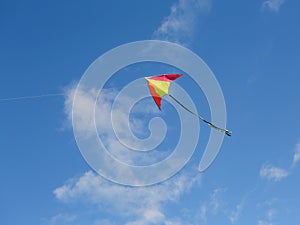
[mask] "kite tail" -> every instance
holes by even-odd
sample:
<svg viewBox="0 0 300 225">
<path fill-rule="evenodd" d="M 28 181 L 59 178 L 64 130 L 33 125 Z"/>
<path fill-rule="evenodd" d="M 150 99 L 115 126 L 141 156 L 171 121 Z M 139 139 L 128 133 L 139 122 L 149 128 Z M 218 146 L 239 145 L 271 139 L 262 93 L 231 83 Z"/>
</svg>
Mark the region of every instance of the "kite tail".
<svg viewBox="0 0 300 225">
<path fill-rule="evenodd" d="M 200 119 L 204 122 L 208 124 L 211 127 L 219 131 L 224 132 L 227 136 L 231 136 L 232 134 L 233 133 L 229 130 L 222 128 L 216 126 L 210 122 L 206 120 L 201 116 L 192 111 L 185 106 L 175 98 L 172 95 L 168 94 L 171 98 L 183 108 L 187 111 L 189 112 Z"/>
</svg>

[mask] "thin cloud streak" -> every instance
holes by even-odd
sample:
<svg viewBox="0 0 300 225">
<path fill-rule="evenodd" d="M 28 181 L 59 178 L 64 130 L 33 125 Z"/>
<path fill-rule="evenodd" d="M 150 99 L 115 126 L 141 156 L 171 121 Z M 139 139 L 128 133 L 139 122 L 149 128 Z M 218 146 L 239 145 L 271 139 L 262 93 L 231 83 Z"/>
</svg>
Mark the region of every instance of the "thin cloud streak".
<svg viewBox="0 0 300 225">
<path fill-rule="evenodd" d="M 244 205 L 243 207 L 243 203 L 241 203 L 237 205 L 236 206 L 235 210 L 232 211 L 228 217 L 231 223 L 234 224 L 238 222 L 240 215 L 242 212 Z"/>
</svg>

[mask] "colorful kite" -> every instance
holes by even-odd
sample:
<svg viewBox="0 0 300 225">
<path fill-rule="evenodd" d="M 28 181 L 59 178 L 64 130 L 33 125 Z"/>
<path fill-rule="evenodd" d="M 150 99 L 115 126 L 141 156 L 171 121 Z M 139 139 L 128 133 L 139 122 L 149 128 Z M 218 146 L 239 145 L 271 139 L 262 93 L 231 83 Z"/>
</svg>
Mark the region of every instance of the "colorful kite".
<svg viewBox="0 0 300 225">
<path fill-rule="evenodd" d="M 169 92 L 170 83 L 181 76 L 183 75 L 181 74 L 164 74 L 162 75 L 149 77 L 145 77 L 146 81 L 147 80 L 150 91 L 151 94 L 155 102 L 159 109 L 161 109 L 161 100 L 163 96 L 167 95 L 171 97 L 173 100 L 187 111 L 194 115 L 206 123 L 211 127 L 219 131 L 224 132 L 225 132 L 226 135 L 231 136 L 232 132 L 226 129 L 221 128 L 216 126 L 199 115 L 195 113 L 186 107 L 184 105 L 171 95 L 170 96 Z"/>
</svg>

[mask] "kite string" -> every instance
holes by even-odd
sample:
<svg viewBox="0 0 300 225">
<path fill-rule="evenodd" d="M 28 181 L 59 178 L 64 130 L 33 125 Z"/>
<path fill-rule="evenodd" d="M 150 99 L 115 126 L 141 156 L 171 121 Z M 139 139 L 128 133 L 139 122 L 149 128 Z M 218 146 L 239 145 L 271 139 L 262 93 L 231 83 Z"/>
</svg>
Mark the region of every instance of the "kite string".
<svg viewBox="0 0 300 225">
<path fill-rule="evenodd" d="M 40 95 L 26 96 L 15 97 L 5 98 L 0 98 L 0 102 L 9 101 L 15 101 L 19 100 L 32 99 L 42 98 L 49 97 L 62 96 L 66 94 L 62 93 L 54 93 L 52 94 L 44 94 Z"/>
<path fill-rule="evenodd" d="M 192 111 L 185 106 L 179 101 L 174 97 L 172 95 L 168 94 L 171 98 L 183 108 L 187 111 L 189 112 L 200 119 L 204 122 L 208 124 L 210 126 L 217 130 L 222 131 L 220 132 L 225 132 L 226 135 L 231 136 L 232 134 L 232 132 L 226 129 L 221 128 L 216 126 L 210 122 L 206 120 L 201 116 Z"/>
</svg>

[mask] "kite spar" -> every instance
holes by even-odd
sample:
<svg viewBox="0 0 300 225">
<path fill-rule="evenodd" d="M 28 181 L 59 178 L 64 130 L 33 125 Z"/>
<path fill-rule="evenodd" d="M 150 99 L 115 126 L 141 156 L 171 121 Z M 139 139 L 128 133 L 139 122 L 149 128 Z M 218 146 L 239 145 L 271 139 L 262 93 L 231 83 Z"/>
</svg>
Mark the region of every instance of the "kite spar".
<svg viewBox="0 0 300 225">
<path fill-rule="evenodd" d="M 167 95 L 169 96 L 178 104 L 184 109 L 198 118 L 207 124 L 211 127 L 217 130 L 225 133 L 226 135 L 231 136 L 232 134 L 233 133 L 229 130 L 222 128 L 218 127 L 205 119 L 201 116 L 192 111 L 185 106 L 179 101 L 176 98 L 169 94 L 169 91 L 170 83 L 181 76 L 183 75 L 181 74 L 164 74 L 162 75 L 149 77 L 145 77 L 146 81 L 147 80 L 150 92 L 155 102 L 159 109 L 161 109 L 161 100 L 163 96 Z"/>
</svg>

